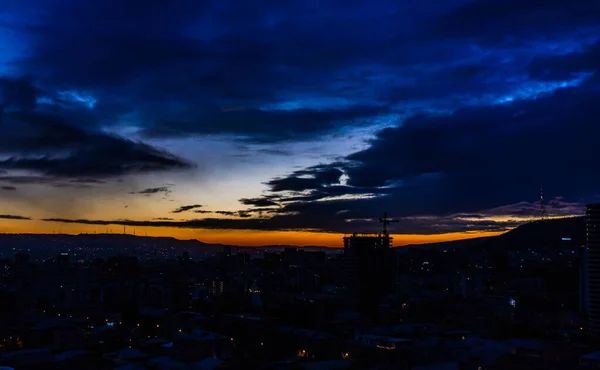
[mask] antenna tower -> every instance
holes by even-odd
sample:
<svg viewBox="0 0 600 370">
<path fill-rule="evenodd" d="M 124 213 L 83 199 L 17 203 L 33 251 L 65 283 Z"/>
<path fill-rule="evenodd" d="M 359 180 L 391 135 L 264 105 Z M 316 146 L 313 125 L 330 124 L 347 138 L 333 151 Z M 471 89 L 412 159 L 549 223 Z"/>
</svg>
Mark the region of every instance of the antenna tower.
<svg viewBox="0 0 600 370">
<path fill-rule="evenodd" d="M 388 231 L 387 227 L 389 224 L 399 222 L 399 220 L 393 219 L 388 218 L 388 215 L 385 211 L 382 218 L 379 218 L 379 222 L 383 224 L 383 233 L 384 235 L 388 235 Z"/>
<path fill-rule="evenodd" d="M 546 208 L 544 199 L 543 194 L 543 187 L 544 186 L 540 185 L 540 218 L 541 220 L 545 220 L 548 218 L 548 214 Z"/>
</svg>

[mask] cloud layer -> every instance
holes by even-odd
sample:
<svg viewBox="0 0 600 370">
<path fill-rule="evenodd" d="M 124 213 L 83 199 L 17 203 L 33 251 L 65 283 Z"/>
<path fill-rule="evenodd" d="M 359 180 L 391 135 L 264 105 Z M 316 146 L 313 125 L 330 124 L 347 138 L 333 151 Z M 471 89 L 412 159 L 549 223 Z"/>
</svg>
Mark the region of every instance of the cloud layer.
<svg viewBox="0 0 600 370">
<path fill-rule="evenodd" d="M 31 218 L 29 217 L 20 216 L 16 215 L 0 215 L 0 219 L 13 220 L 31 220 Z"/>
<path fill-rule="evenodd" d="M 39 99 L 45 96 L 44 92 L 34 86 L 29 80 L 2 78 L 0 82 L 0 119 L 0 154 L 9 158 L 0 161 L 0 168 L 6 171 L 24 170 L 50 177 L 60 177 L 77 179 L 114 177 L 124 175 L 177 169 L 182 170 L 193 168 L 192 164 L 167 152 L 146 144 L 103 132 L 93 125 L 93 117 L 84 111 L 61 106 L 60 100 L 48 108 L 39 103 Z"/>
<path fill-rule="evenodd" d="M 197 165 L 209 165 L 223 173 L 224 153 L 208 151 L 189 160 L 181 146 L 202 146 L 212 136 L 237 146 L 239 158 L 252 148 L 260 156 L 275 158 L 287 171 L 262 179 L 263 193 L 239 195 L 239 209 L 204 202 L 201 190 L 178 202 L 185 205 L 148 220 L 72 220 L 55 217 L 47 221 L 92 224 L 225 229 L 296 230 L 343 232 L 380 230 L 376 218 L 385 211 L 400 219 L 393 232 L 432 234 L 459 231 L 505 230 L 537 216 L 540 184 L 544 189 L 552 216 L 580 214 L 584 202 L 597 200 L 600 162 L 596 148 L 600 117 L 600 47 L 598 22 L 600 3 L 592 1 L 547 0 L 542 7 L 534 0 L 467 0 L 403 2 L 377 1 L 265 1 L 252 5 L 239 1 L 196 1 L 150 2 L 109 0 L 84 2 L 62 1 L 52 4 L 39 0 L 27 0 L 27 7 L 13 3 L 0 27 L 11 32 L 25 48 L 12 52 L 4 39 L 7 59 L 2 61 L 6 77 L 0 78 L 0 189 L 7 192 L 22 184 L 78 187 L 105 186 L 106 182 L 164 172 L 198 173 Z M 332 156 L 315 163 L 292 156 L 290 146 L 325 142 Z M 170 195 L 171 186 L 143 183 L 128 195 Z M 166 217 L 171 213 L 211 217 L 178 221 Z M 254 167 L 254 173 L 266 172 L 269 163 Z M 311 149 L 305 149 L 304 157 L 315 156 Z M 241 180 L 239 189 L 249 186 Z"/>
</svg>

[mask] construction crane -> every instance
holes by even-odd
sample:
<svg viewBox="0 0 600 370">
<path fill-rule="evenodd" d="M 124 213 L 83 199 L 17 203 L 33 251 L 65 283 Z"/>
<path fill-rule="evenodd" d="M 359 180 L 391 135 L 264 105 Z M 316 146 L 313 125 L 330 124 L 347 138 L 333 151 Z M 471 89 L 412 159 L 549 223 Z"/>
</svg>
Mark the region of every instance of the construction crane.
<svg viewBox="0 0 600 370">
<path fill-rule="evenodd" d="M 388 218 L 388 213 L 386 212 L 385 211 L 382 218 L 379 218 L 379 222 L 383 224 L 383 233 L 384 235 L 388 235 L 388 231 L 387 226 L 392 223 L 396 223 L 400 221 L 396 219 L 392 219 Z"/>
</svg>

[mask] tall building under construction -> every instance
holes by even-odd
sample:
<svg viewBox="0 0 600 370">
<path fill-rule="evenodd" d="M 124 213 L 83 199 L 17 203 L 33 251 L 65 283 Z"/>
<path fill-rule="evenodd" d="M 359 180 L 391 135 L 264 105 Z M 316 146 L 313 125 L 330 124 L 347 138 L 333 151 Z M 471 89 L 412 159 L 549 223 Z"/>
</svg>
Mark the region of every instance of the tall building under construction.
<svg viewBox="0 0 600 370">
<path fill-rule="evenodd" d="M 387 224 L 397 221 L 388 219 L 386 214 L 380 221 L 384 224 L 384 233 L 372 234 L 361 234 L 355 233 L 349 236 L 344 237 L 344 257 L 346 269 L 346 284 L 352 302 L 358 311 L 365 316 L 376 317 L 379 304 L 384 295 L 392 293 L 395 285 L 394 264 L 394 259 L 391 254 L 391 250 L 393 239 L 387 232 Z"/>
</svg>

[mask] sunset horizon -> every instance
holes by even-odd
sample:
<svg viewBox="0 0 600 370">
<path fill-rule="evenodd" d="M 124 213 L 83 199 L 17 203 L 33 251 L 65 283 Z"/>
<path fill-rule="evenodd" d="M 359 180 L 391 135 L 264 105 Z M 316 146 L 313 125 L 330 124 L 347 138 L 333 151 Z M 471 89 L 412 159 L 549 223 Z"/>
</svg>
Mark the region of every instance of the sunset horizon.
<svg viewBox="0 0 600 370">
<path fill-rule="evenodd" d="M 0 318 L 0 370 L 249 369 L 263 370 L 356 369 L 600 369 L 600 0 L 259 0 L 0 0 Z"/>
<path fill-rule="evenodd" d="M 598 157 L 595 152 L 598 112 L 596 59 L 600 45 L 595 22 L 583 12 L 576 26 L 566 20 L 557 34 L 530 8 L 509 1 L 507 13 L 491 11 L 497 29 L 487 32 L 480 27 L 476 2 L 461 0 L 440 3 L 428 1 L 420 5 L 379 3 L 346 8 L 340 4 L 298 1 L 278 6 L 270 2 L 240 7 L 226 2 L 198 2 L 138 4 L 113 0 L 78 2 L 29 0 L 31 7 L 9 0 L 0 13 L 0 130 L 0 230 L 93 232 L 113 223 L 147 229 L 149 234 L 195 237 L 213 242 L 252 244 L 317 244 L 340 245 L 334 235 L 381 231 L 377 218 L 385 212 L 400 222 L 389 225 L 399 244 L 501 233 L 536 218 L 581 215 L 587 203 L 598 201 Z M 563 8 L 553 3 L 549 15 Z M 524 25 L 515 30 L 515 15 Z"/>
<path fill-rule="evenodd" d="M 343 248 L 343 236 L 351 235 L 344 233 L 329 233 L 286 231 L 221 230 L 211 230 L 212 233 L 202 230 L 141 227 L 127 227 L 123 229 L 122 225 L 112 224 L 101 228 L 96 225 L 79 225 L 75 228 L 65 227 L 51 227 L 52 225 L 37 231 L 32 230 L 28 227 L 0 227 L 0 234 L 29 235 L 84 235 L 127 235 L 143 237 L 169 237 L 181 240 L 195 240 L 208 244 L 221 244 L 245 247 L 257 247 L 273 245 L 285 245 L 301 247 L 308 246 L 315 246 L 333 248 Z M 479 232 L 455 232 L 451 233 L 423 235 L 415 234 L 390 234 L 394 241 L 393 247 L 454 241 L 494 236 L 502 234 L 511 230 L 503 231 Z"/>
</svg>

